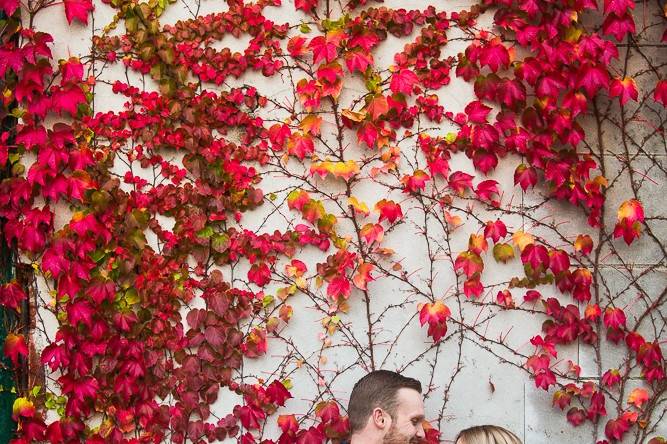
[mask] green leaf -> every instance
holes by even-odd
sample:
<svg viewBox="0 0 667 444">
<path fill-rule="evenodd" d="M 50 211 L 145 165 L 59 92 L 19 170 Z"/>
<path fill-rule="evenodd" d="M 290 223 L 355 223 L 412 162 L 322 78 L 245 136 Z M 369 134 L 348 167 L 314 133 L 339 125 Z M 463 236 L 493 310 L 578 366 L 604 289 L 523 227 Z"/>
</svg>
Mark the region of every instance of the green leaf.
<svg viewBox="0 0 667 444">
<path fill-rule="evenodd" d="M 40 386 L 42 385 L 35 385 L 31 390 L 30 392 L 32 397 L 37 397 L 40 392 L 42 387 Z"/>
<path fill-rule="evenodd" d="M 140 302 L 140 297 L 136 289 L 137 288 L 131 287 L 126 291 L 124 296 L 125 302 L 129 305 L 134 305 Z"/>
<path fill-rule="evenodd" d="M 106 252 L 102 249 L 98 249 L 90 253 L 90 255 L 89 255 L 94 262 L 99 262 L 106 256 Z"/>
<path fill-rule="evenodd" d="M 514 252 L 514 248 L 510 245 L 506 243 L 497 243 L 493 249 L 493 255 L 496 261 L 506 263 L 510 260 L 514 258 L 515 254 Z"/>
<path fill-rule="evenodd" d="M 197 232 L 197 236 L 203 238 L 207 239 L 214 235 L 214 231 L 212 227 L 211 226 L 207 226 Z"/>
</svg>

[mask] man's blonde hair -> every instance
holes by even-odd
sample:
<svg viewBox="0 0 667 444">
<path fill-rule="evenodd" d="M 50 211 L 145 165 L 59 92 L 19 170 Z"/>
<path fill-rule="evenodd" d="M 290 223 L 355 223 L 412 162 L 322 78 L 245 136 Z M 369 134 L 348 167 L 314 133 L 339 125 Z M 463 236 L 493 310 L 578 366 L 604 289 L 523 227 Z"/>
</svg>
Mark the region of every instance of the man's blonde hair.
<svg viewBox="0 0 667 444">
<path fill-rule="evenodd" d="M 457 444 L 522 444 L 520 439 L 513 433 L 501 427 L 492 425 L 483 425 L 469 428 L 460 432 L 455 442 Z"/>
</svg>

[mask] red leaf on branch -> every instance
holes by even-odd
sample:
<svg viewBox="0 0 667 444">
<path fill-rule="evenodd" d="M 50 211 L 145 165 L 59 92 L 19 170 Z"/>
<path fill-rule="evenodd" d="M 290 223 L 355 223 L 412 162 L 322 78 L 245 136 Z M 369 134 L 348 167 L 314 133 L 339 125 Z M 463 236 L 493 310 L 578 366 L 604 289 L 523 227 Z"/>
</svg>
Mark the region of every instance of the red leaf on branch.
<svg viewBox="0 0 667 444">
<path fill-rule="evenodd" d="M 379 212 L 380 214 L 378 222 L 380 222 L 385 219 L 390 223 L 394 223 L 394 222 L 403 218 L 403 213 L 400 205 L 392 200 L 382 199 L 375 204 L 375 210 Z"/>
<path fill-rule="evenodd" d="M 373 98 L 368 105 L 367 110 L 371 117 L 374 122 L 381 116 L 385 114 L 389 111 L 389 107 L 387 99 L 384 95 L 378 95 Z"/>
<path fill-rule="evenodd" d="M 238 405 L 234 407 L 234 415 L 239 418 L 240 421 L 244 428 L 252 430 L 260 428 L 260 422 L 263 421 L 267 414 L 259 407 L 255 405 L 251 404 L 250 405 L 238 406 Z"/>
<path fill-rule="evenodd" d="M 294 133 L 289 137 L 287 146 L 289 154 L 296 156 L 298 159 L 302 160 L 314 152 L 314 143 L 312 138 L 310 135 L 299 133 Z"/>
<path fill-rule="evenodd" d="M 20 0 L 0 0 L 0 10 L 4 11 L 6 16 L 11 17 L 14 13 L 18 8 L 20 4 Z M 0 78 L 1 77 L 5 74 L 0 74 Z"/>
<path fill-rule="evenodd" d="M 570 266 L 570 261 L 569 257 L 565 251 L 561 250 L 550 250 L 549 253 L 549 267 L 554 274 L 557 275 L 562 272 L 568 270 Z"/>
<path fill-rule="evenodd" d="M 514 184 L 520 184 L 521 188 L 525 191 L 530 187 L 534 187 L 537 182 L 537 173 L 535 169 L 531 166 L 524 164 L 520 164 L 516 169 L 514 175 Z"/>
<path fill-rule="evenodd" d="M 60 87 L 52 87 L 52 100 L 53 110 L 60 114 L 64 111 L 75 117 L 77 114 L 79 104 L 86 104 L 86 98 L 80 86 L 76 84 L 71 84 Z"/>
<path fill-rule="evenodd" d="M 331 62 L 337 58 L 341 40 L 344 38 L 344 34 L 341 30 L 328 32 L 326 36 L 320 36 L 313 38 L 308 46 L 311 50 L 313 54 L 313 64 L 317 64 L 322 61 Z"/>
<path fill-rule="evenodd" d="M 623 16 L 627 13 L 629 9 L 635 9 L 635 2 L 632 0 L 604 0 L 604 13 L 608 14 L 612 13 L 619 17 Z"/>
<path fill-rule="evenodd" d="M 363 73 L 366 71 L 367 67 L 373 64 L 373 59 L 372 54 L 362 51 L 348 51 L 345 55 L 345 59 L 346 65 L 350 73 L 354 73 L 356 71 Z"/>
<path fill-rule="evenodd" d="M 574 247 L 576 251 L 586 255 L 590 254 L 593 248 L 593 242 L 592 238 L 588 235 L 578 235 L 576 241 L 575 239 Z"/>
<path fill-rule="evenodd" d="M 276 404 L 280 406 L 284 406 L 286 400 L 292 398 L 292 396 L 290 393 L 280 381 L 275 380 L 267 387 L 266 391 L 267 399 L 272 403 Z"/>
<path fill-rule="evenodd" d="M 21 287 L 15 280 L 6 284 L 0 285 L 0 305 L 4 307 L 10 308 L 16 310 L 27 297 L 24 291 Z"/>
<path fill-rule="evenodd" d="M 603 23 L 602 28 L 604 34 L 613 35 L 617 41 L 622 42 L 627 33 L 634 34 L 636 30 L 633 16 L 627 13 L 622 16 L 617 16 L 614 14 L 609 14 Z"/>
<path fill-rule="evenodd" d="M 245 356 L 252 358 L 258 357 L 263 355 L 266 353 L 268 346 L 266 336 L 266 331 L 262 329 L 258 328 L 253 328 L 251 332 L 248 335 L 245 342 L 241 345 L 241 349 Z"/>
<path fill-rule="evenodd" d="M 86 26 L 88 22 L 88 14 L 95 9 L 91 0 L 64 0 L 65 13 L 68 23 L 71 24 L 74 20 L 78 20 Z"/>
<path fill-rule="evenodd" d="M 549 268 L 550 260 L 549 254 L 547 248 L 541 245 L 529 244 L 523 250 L 521 254 L 521 259 L 524 264 L 528 263 L 533 270 L 537 270 L 541 267 L 545 270 L 548 266 Z"/>
<path fill-rule="evenodd" d="M 311 12 L 317 7 L 319 0 L 295 0 L 295 8 L 298 10 L 302 10 L 306 12 Z"/>
<path fill-rule="evenodd" d="M 375 242 L 379 243 L 382 241 L 384 234 L 384 228 L 379 224 L 375 224 L 369 223 L 364 225 L 360 231 L 362 238 L 369 244 Z"/>
<path fill-rule="evenodd" d="M 416 74 L 412 71 L 408 69 L 401 69 L 398 71 L 393 73 L 391 78 L 390 87 L 391 90 L 396 93 L 402 93 L 406 95 L 411 95 L 413 91 L 414 86 L 418 83 L 418 78 Z"/>
<path fill-rule="evenodd" d="M 284 434 L 288 434 L 291 436 L 295 434 L 298 430 L 299 426 L 297 421 L 295 415 L 292 414 L 288 415 L 281 415 L 278 417 L 277 424 Z"/>
<path fill-rule="evenodd" d="M 633 78 L 625 78 L 621 80 L 619 79 L 615 79 L 611 82 L 610 89 L 610 97 L 619 97 L 621 105 L 625 105 L 630 99 L 637 101 L 638 97 L 638 92 L 636 84 Z"/>
<path fill-rule="evenodd" d="M 501 68 L 505 69 L 509 66 L 510 60 L 510 53 L 506 47 L 502 43 L 499 38 L 494 39 L 486 45 L 480 48 L 479 58 L 480 66 L 488 66 L 494 74 Z"/>
<path fill-rule="evenodd" d="M 373 264 L 365 262 L 362 262 L 358 267 L 353 279 L 354 285 L 358 288 L 362 290 L 366 290 L 368 282 L 375 280 L 371 274 L 374 268 Z"/>
<path fill-rule="evenodd" d="M 653 97 L 655 101 L 663 104 L 663 106 L 667 107 L 667 80 L 660 80 L 656 85 L 654 92 Z"/>
<path fill-rule="evenodd" d="M 603 67 L 591 65 L 584 66 L 580 70 L 580 76 L 577 83 L 577 87 L 583 87 L 588 97 L 593 97 L 600 88 L 607 89 L 609 84 L 609 74 Z"/>
<path fill-rule="evenodd" d="M 473 101 L 468 104 L 465 108 L 465 112 L 468 116 L 469 121 L 475 123 L 487 123 L 487 117 L 491 110 L 491 108 L 485 105 L 480 101 Z"/>
<path fill-rule="evenodd" d="M 261 263 L 253 264 L 247 274 L 249 280 L 260 287 L 262 287 L 269 283 L 271 279 L 271 271 L 267 264 Z"/>
<path fill-rule="evenodd" d="M 498 182 L 494 180 L 486 180 L 479 183 L 476 188 L 475 193 L 479 198 L 490 203 L 491 205 L 496 206 L 500 204 L 498 200 L 494 199 L 494 196 L 499 196 L 500 192 L 498 188 Z"/>
<path fill-rule="evenodd" d="M 492 239 L 495 244 L 501 239 L 507 237 L 507 230 L 506 225 L 499 219 L 493 222 L 491 221 L 486 222 L 484 232 L 484 236 Z"/>
<path fill-rule="evenodd" d="M 464 251 L 458 255 L 455 261 L 454 270 L 457 271 L 461 270 L 468 278 L 472 277 L 476 273 L 481 273 L 484 267 L 484 263 L 479 255 L 473 252 L 469 251 Z"/>
<path fill-rule="evenodd" d="M 620 383 L 621 377 L 619 370 L 615 369 L 610 369 L 604 373 L 601 380 L 603 385 L 610 388 Z"/>
<path fill-rule="evenodd" d="M 624 329 L 626 324 L 626 316 L 622 309 L 618 308 L 608 307 L 605 311 L 603 318 L 604 325 L 609 328 L 616 329 Z"/>
<path fill-rule="evenodd" d="M 629 245 L 636 239 L 638 238 L 641 232 L 641 225 L 644 221 L 645 218 L 642 203 L 635 199 L 631 199 L 622 203 L 619 208 L 617 218 L 618 222 L 615 226 L 614 233 L 614 238 L 623 237 L 624 241 Z"/>
<path fill-rule="evenodd" d="M 71 82 L 75 83 L 80 82 L 83 78 L 84 69 L 82 64 L 77 57 L 70 57 L 67 61 L 61 62 L 60 66 L 61 74 L 61 84 Z"/>
<path fill-rule="evenodd" d="M 582 424 L 586 419 L 586 413 L 583 409 L 572 407 L 567 414 L 567 419 L 572 425 L 576 427 Z"/>
<path fill-rule="evenodd" d="M 305 44 L 307 40 L 304 37 L 298 36 L 290 38 L 288 42 L 287 47 L 290 56 L 295 57 L 295 58 L 304 55 L 308 52 Z"/>
<path fill-rule="evenodd" d="M 23 335 L 17 335 L 12 333 L 8 333 L 5 339 L 4 346 L 4 352 L 5 356 L 9 357 L 15 367 L 18 363 L 19 357 L 27 358 L 28 354 L 28 348 Z"/>
<path fill-rule="evenodd" d="M 72 326 L 78 326 L 79 323 L 83 323 L 85 325 L 89 327 L 92 325 L 92 317 L 95 312 L 94 308 L 87 301 L 82 299 L 79 299 L 74 302 L 69 303 L 67 307 L 68 319 Z M 71 298 L 75 295 L 70 295 Z"/>
<path fill-rule="evenodd" d="M 483 292 L 484 288 L 480 281 L 479 276 L 465 280 L 464 285 L 464 293 L 467 298 L 471 298 L 472 297 L 476 298 L 480 296 Z"/>
<path fill-rule="evenodd" d="M 427 173 L 422 170 L 417 170 L 411 175 L 406 175 L 401 178 L 401 182 L 404 184 L 404 193 L 415 193 L 424 189 L 427 182 L 430 178 Z"/>
<path fill-rule="evenodd" d="M 608 421 L 605 427 L 605 434 L 608 438 L 612 440 L 616 440 L 620 441 L 630 428 L 630 425 L 628 421 L 622 418 L 617 419 Z"/>
<path fill-rule="evenodd" d="M 448 179 L 448 183 L 450 188 L 456 192 L 459 196 L 463 196 L 466 190 L 472 189 L 472 182 L 473 176 L 470 175 L 461 171 L 456 171 L 451 174 Z"/>
<path fill-rule="evenodd" d="M 342 296 L 345 300 L 349 298 L 351 290 L 350 280 L 344 275 L 340 275 L 335 277 L 334 277 L 327 287 L 327 295 L 333 299 L 334 301 L 338 301 Z"/>
</svg>

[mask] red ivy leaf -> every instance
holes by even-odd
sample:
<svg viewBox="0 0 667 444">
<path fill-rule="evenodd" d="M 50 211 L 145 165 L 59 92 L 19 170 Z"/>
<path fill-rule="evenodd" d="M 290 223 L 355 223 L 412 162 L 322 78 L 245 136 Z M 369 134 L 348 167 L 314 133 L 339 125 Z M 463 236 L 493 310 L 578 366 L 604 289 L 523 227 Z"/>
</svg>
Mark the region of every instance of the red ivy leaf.
<svg viewBox="0 0 667 444">
<path fill-rule="evenodd" d="M 318 3 L 319 0 L 295 0 L 295 8 L 298 10 L 302 10 L 306 12 L 311 12 L 317 7 Z"/>
<path fill-rule="evenodd" d="M 290 393 L 280 381 L 275 380 L 267 387 L 266 391 L 267 399 L 272 403 L 276 404 L 280 406 L 284 406 L 286 400 L 292 398 Z"/>
<path fill-rule="evenodd" d="M 505 238 L 507 235 L 507 229 L 505 224 L 499 220 L 494 221 L 496 222 L 487 221 L 485 227 L 484 232 L 484 236 L 492 239 L 494 243 L 498 242 L 501 238 Z"/>
<path fill-rule="evenodd" d="M 630 426 L 629 422 L 623 418 L 619 418 L 615 420 L 609 420 L 605 427 L 605 434 L 609 439 L 614 440 L 622 440 L 625 433 L 629 430 Z"/>
<path fill-rule="evenodd" d="M 6 284 L 0 285 L 0 305 L 6 307 L 13 309 L 16 309 L 20 306 L 21 302 L 27 298 L 26 294 L 20 286 L 15 280 L 11 282 Z"/>
<path fill-rule="evenodd" d="M 479 60 L 480 62 L 480 66 L 487 66 L 494 72 L 498 71 L 499 68 L 508 68 L 510 61 L 510 54 L 508 50 L 500 41 L 498 38 L 493 40 L 487 45 L 480 49 Z"/>
<path fill-rule="evenodd" d="M 346 65 L 350 73 L 357 71 L 363 73 L 366 71 L 367 67 L 373 64 L 373 58 L 371 53 L 363 51 L 350 51 L 345 54 L 345 59 Z"/>
<path fill-rule="evenodd" d="M 537 173 L 535 169 L 531 166 L 521 163 L 516 169 L 514 175 L 514 184 L 520 184 L 521 188 L 525 191 L 530 187 L 534 187 L 537 182 Z"/>
<path fill-rule="evenodd" d="M 472 189 L 472 178 L 474 177 L 469 174 L 460 171 L 456 171 L 451 174 L 448 179 L 448 183 L 450 188 L 456 192 L 459 196 L 463 196 L 466 190 Z"/>
<path fill-rule="evenodd" d="M 71 24 L 74 20 L 78 20 L 86 26 L 88 22 L 88 14 L 95 9 L 91 0 L 64 0 L 64 4 L 66 17 L 69 24 Z"/>
<path fill-rule="evenodd" d="M 271 276 L 271 271 L 269 267 L 264 263 L 259 263 L 257 264 L 253 264 L 247 274 L 249 280 L 258 286 L 262 287 L 269 283 Z"/>
<path fill-rule="evenodd" d="M 333 300 L 338 301 L 341 296 L 345 299 L 349 298 L 351 290 L 350 280 L 344 275 L 338 275 L 332 279 L 327 288 L 327 295 L 333 299 Z"/>
<path fill-rule="evenodd" d="M 491 110 L 491 108 L 485 105 L 480 101 L 474 101 L 465 106 L 465 112 L 468 116 L 468 121 L 475 123 L 487 123 L 487 117 Z"/>
<path fill-rule="evenodd" d="M 604 324 L 609 328 L 617 329 L 621 329 L 625 328 L 626 322 L 626 316 L 622 309 L 616 308 L 608 307 L 605 311 L 603 319 Z"/>
<path fill-rule="evenodd" d="M 4 348 L 4 354 L 9 357 L 15 367 L 18 363 L 19 356 L 26 357 L 28 356 L 28 348 L 26 344 L 25 339 L 23 335 L 17 335 L 12 333 L 8 333 L 5 339 Z"/>
<path fill-rule="evenodd" d="M 655 101 L 661 103 L 667 107 L 667 80 L 660 80 L 656 85 L 653 97 Z"/>
<path fill-rule="evenodd" d="M 72 84 L 61 87 L 54 87 L 52 90 L 52 104 L 55 111 L 61 114 L 64 111 L 68 113 L 72 116 L 77 116 L 78 105 L 86 103 L 86 98 L 80 86 L 76 84 Z"/>
<path fill-rule="evenodd" d="M 608 35 L 613 35 L 617 41 L 621 42 L 627 33 L 634 34 L 636 30 L 634 19 L 630 14 L 627 13 L 619 17 L 614 14 L 608 15 L 602 25 L 603 32 Z"/>
<path fill-rule="evenodd" d="M 484 269 L 484 264 L 480 256 L 474 252 L 468 251 L 464 251 L 458 255 L 455 261 L 454 270 L 456 271 L 460 270 L 464 272 L 467 277 L 469 278 L 475 274 L 480 272 Z"/>
<path fill-rule="evenodd" d="M 379 222 L 385 219 L 390 223 L 394 223 L 395 221 L 403 218 L 403 213 L 400 205 L 393 201 L 385 199 L 383 199 L 375 204 L 375 210 L 380 213 Z"/>
<path fill-rule="evenodd" d="M 20 4 L 19 0 L 0 0 L 0 10 L 4 11 L 6 16 L 12 16 L 14 13 L 18 8 Z"/>
<path fill-rule="evenodd" d="M 619 97 L 621 105 L 625 105 L 630 99 L 637 101 L 638 97 L 638 92 L 636 84 L 633 78 L 624 78 L 623 80 L 617 79 L 613 80 L 610 86 L 610 97 Z"/>
<path fill-rule="evenodd" d="M 418 78 L 416 74 L 412 71 L 408 69 L 401 69 L 393 74 L 391 79 L 390 86 L 391 90 L 396 93 L 402 93 L 406 95 L 411 95 L 413 91 L 414 85 L 418 83 Z"/>
</svg>

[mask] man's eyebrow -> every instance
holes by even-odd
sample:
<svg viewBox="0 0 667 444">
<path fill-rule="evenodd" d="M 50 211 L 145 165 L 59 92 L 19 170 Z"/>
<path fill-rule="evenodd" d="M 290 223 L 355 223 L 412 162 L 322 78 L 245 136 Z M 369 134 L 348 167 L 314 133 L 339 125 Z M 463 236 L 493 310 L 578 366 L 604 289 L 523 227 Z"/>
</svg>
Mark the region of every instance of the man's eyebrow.
<svg viewBox="0 0 667 444">
<path fill-rule="evenodd" d="M 421 415 L 414 416 L 410 419 L 415 420 L 419 420 L 421 421 L 425 419 L 425 416 L 420 414 Z"/>
</svg>

